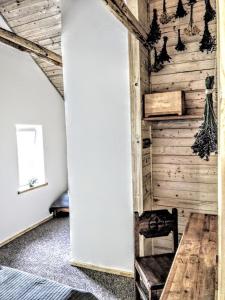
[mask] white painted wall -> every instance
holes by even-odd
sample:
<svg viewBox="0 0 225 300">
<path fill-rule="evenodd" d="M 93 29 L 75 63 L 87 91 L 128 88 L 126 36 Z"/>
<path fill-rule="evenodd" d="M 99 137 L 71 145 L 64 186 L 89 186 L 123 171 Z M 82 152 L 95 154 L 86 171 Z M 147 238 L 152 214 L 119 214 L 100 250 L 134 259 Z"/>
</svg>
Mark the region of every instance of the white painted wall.
<svg viewBox="0 0 225 300">
<path fill-rule="evenodd" d="M 129 90 L 128 49 L 127 32 L 106 8 L 102 0 L 63 0 L 63 46 L 64 76 L 66 99 L 66 105 L 69 185 L 72 209 L 71 218 L 72 258 L 74 262 L 93 264 L 102 267 L 113 268 L 131 272 L 133 268 L 133 226 L 131 161 L 130 97 Z"/>
<path fill-rule="evenodd" d="M 62 192 L 67 188 L 66 146 L 65 122 L 64 113 L 64 104 L 61 97 L 50 83 L 46 77 L 28 54 L 22 52 L 0 43 L 0 141 L 1 139 L 0 148 L 0 243 L 20 231 L 21 231 L 38 222 L 49 215 L 48 209 L 51 203 Z M 32 124 L 43 125 L 45 165 L 47 181 L 49 185 L 45 187 L 19 195 L 17 194 L 18 188 L 18 173 L 17 150 L 16 133 L 15 124 Z M 2 18 L 0 19 L 0 24 L 4 26 Z"/>
</svg>

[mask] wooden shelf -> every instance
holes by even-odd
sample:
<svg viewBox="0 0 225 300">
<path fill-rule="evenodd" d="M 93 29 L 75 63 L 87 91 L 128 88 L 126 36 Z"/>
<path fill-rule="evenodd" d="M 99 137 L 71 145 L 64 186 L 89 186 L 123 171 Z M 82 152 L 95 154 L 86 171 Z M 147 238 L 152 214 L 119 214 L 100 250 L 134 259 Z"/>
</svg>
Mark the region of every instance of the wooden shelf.
<svg viewBox="0 0 225 300">
<path fill-rule="evenodd" d="M 143 119 L 146 121 L 161 121 L 178 120 L 192 120 L 196 119 L 196 120 L 198 119 L 199 120 L 203 119 L 203 115 L 199 116 L 201 115 L 185 115 L 179 116 L 176 115 L 172 116 L 162 116 L 148 117 Z"/>
</svg>

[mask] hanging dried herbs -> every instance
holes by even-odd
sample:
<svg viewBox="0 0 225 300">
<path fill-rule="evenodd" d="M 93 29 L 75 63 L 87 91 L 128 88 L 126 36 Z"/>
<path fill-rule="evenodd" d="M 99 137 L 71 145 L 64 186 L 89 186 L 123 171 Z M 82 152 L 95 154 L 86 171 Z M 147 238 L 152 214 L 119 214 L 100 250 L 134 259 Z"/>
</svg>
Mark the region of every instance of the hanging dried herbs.
<svg viewBox="0 0 225 300">
<path fill-rule="evenodd" d="M 216 15 L 216 11 L 212 8 L 210 1 L 211 0 L 205 0 L 205 10 L 206 8 L 205 12 L 204 19 L 206 22 L 209 22 L 215 19 Z"/>
<path fill-rule="evenodd" d="M 151 67 L 150 71 L 153 72 L 158 72 L 164 67 L 163 65 L 159 60 L 159 59 L 156 48 L 154 46 L 154 63 Z"/>
<path fill-rule="evenodd" d="M 163 24 L 166 24 L 170 22 L 174 17 L 174 15 L 168 15 L 166 5 L 166 0 L 163 0 L 163 12 L 160 18 L 160 22 Z"/>
<path fill-rule="evenodd" d="M 199 131 L 198 132 L 195 136 L 195 141 L 192 147 L 193 152 L 199 156 L 199 157 L 208 161 L 211 153 L 216 153 L 217 151 L 217 125 L 215 113 L 213 107 L 213 92 L 214 80 L 214 76 L 208 76 L 206 79 L 206 98 L 204 114 L 204 121 L 200 127 Z"/>
<path fill-rule="evenodd" d="M 188 5 L 191 5 L 189 6 L 196 4 L 197 2 L 197 0 L 189 0 L 188 3 L 189 1 Z"/>
<path fill-rule="evenodd" d="M 150 33 L 149 33 L 147 41 L 150 46 L 151 47 L 152 47 L 160 40 L 161 36 L 161 32 L 160 27 L 158 23 L 158 20 L 157 11 L 155 8 L 153 11 L 153 18 L 152 23 L 150 27 Z"/>
<path fill-rule="evenodd" d="M 206 51 L 207 53 L 212 52 L 216 50 L 216 38 L 213 36 L 211 34 L 208 27 L 208 22 L 205 21 L 205 26 L 204 33 L 202 39 L 200 43 L 200 51 L 202 51 L 202 52 Z"/>
<path fill-rule="evenodd" d="M 165 36 L 163 38 L 164 41 L 162 49 L 158 57 L 159 61 L 159 62 L 164 63 L 165 61 L 170 62 L 171 58 L 168 54 L 167 50 L 167 46 L 168 38 L 169 37 Z"/>
<path fill-rule="evenodd" d="M 194 24 L 193 11 L 194 13 L 194 4 L 191 4 L 190 17 L 190 19 L 188 27 L 184 29 L 184 33 L 188 36 L 194 36 L 200 33 L 200 29 L 195 25 Z"/>
<path fill-rule="evenodd" d="M 186 50 L 186 47 L 181 38 L 181 32 L 180 34 L 181 30 L 179 28 L 178 30 L 178 42 L 175 48 L 177 51 L 182 51 Z"/>
<path fill-rule="evenodd" d="M 187 14 L 186 10 L 185 10 L 183 5 L 182 0 L 178 0 L 177 10 L 176 11 L 175 18 L 182 18 L 186 16 Z"/>
</svg>

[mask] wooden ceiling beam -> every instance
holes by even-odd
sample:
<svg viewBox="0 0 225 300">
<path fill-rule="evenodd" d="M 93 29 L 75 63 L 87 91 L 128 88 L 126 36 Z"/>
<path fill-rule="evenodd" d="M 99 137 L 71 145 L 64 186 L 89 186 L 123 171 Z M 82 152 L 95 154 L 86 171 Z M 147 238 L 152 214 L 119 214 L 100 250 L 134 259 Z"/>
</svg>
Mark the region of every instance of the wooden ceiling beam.
<svg viewBox="0 0 225 300">
<path fill-rule="evenodd" d="M 134 34 L 137 39 L 147 48 L 149 48 L 147 41 L 148 35 L 148 34 L 141 24 L 137 19 L 132 13 L 125 2 L 122 0 L 103 0 L 104 2 L 110 10 L 117 18 L 128 30 L 130 33 Z"/>
<path fill-rule="evenodd" d="M 28 53 L 37 55 L 39 57 L 43 59 L 48 60 L 47 61 L 59 66 L 62 66 L 62 57 L 54 52 L 43 47 L 14 33 L 0 27 L 0 42 L 4 43 L 22 51 L 28 52 Z"/>
</svg>

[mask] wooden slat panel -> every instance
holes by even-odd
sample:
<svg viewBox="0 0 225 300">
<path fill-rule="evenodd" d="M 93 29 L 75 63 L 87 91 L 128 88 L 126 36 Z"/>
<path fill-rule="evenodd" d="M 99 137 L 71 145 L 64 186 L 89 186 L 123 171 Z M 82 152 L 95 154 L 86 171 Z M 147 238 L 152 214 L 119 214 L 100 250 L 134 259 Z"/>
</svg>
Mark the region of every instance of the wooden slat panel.
<svg viewBox="0 0 225 300">
<path fill-rule="evenodd" d="M 179 232 L 182 233 L 185 227 L 188 217 L 192 211 L 199 212 L 217 213 L 217 155 L 212 155 L 209 162 L 202 160 L 193 153 L 191 147 L 194 141 L 194 136 L 203 120 L 178 120 L 176 121 L 166 121 L 154 122 L 151 124 L 152 128 L 153 144 L 152 150 L 153 156 L 152 160 L 153 164 L 153 208 L 168 208 L 177 207 L 179 212 Z M 199 44 L 203 31 L 203 18 L 205 10 L 205 4 L 204 0 L 198 0 L 194 9 L 194 17 L 195 23 L 201 30 L 201 34 L 193 37 L 188 37 L 183 34 L 183 29 L 188 25 L 190 14 L 186 17 L 161 26 L 162 35 L 166 35 L 169 37 L 168 46 L 168 53 L 172 58 L 171 63 L 166 63 L 164 69 L 157 73 L 152 73 L 151 78 L 151 87 L 153 92 L 184 90 L 186 94 L 185 101 L 186 113 L 192 115 L 202 115 L 205 102 L 205 79 L 208 74 L 216 75 L 216 52 L 208 54 L 199 51 Z M 154 242 L 155 253 L 160 253 L 165 250 L 169 251 L 171 248 L 171 243 L 169 239 Z M 181 30 L 182 38 L 186 45 L 187 50 L 183 52 L 177 52 L 174 47 L 177 43 L 177 31 L 179 27 Z M 153 8 L 157 8 L 159 16 L 162 12 L 162 0 L 151 0 L 151 13 Z M 167 4 L 168 13 L 174 13 L 177 6 L 177 0 L 169 0 Z M 216 22 L 215 20 L 210 23 L 210 31 L 216 34 Z M 157 45 L 158 52 L 162 46 L 162 39 Z M 186 0 L 182 2 L 185 3 L 185 9 L 190 10 Z M 212 0 L 211 3 L 214 8 L 216 5 L 216 1 Z M 214 91 L 214 100 L 218 95 Z"/>
</svg>

